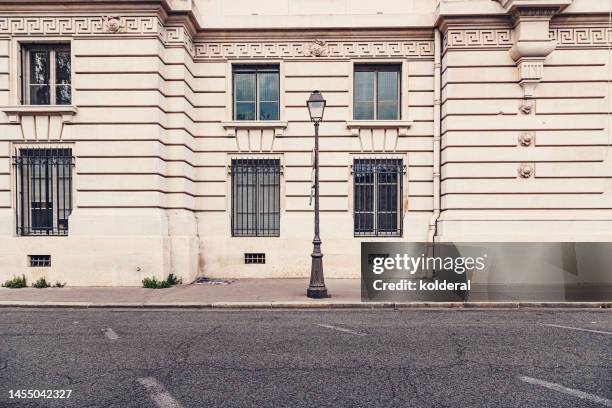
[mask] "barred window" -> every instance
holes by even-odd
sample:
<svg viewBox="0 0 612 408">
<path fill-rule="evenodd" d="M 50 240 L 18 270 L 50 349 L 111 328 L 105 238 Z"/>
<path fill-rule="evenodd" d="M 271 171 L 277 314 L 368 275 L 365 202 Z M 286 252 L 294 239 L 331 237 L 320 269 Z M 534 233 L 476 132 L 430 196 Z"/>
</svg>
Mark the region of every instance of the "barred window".
<svg viewBox="0 0 612 408">
<path fill-rule="evenodd" d="M 66 44 L 25 44 L 23 48 L 23 59 L 22 63 L 23 71 L 23 103 L 33 105 L 71 105 L 71 63 L 70 46 Z"/>
<path fill-rule="evenodd" d="M 280 159 L 234 159 L 232 163 L 232 236 L 278 236 L 280 229 Z"/>
<path fill-rule="evenodd" d="M 16 198 L 16 210 L 17 234 L 22 236 L 31 235 L 68 235 L 68 219 L 72 209 L 72 150 L 68 148 L 17 148 L 15 154 L 15 172 L 17 193 Z"/>
<path fill-rule="evenodd" d="M 354 120 L 398 120 L 400 117 L 400 65 L 386 65 L 360 64 L 355 66 L 354 71 Z"/>
<path fill-rule="evenodd" d="M 259 120 L 263 121 L 268 120 L 279 120 L 279 97 L 280 93 L 279 82 L 279 67 L 276 65 L 265 65 L 261 66 L 249 65 L 233 66 L 233 88 L 234 120 L 241 120 L 252 121 Z"/>
<path fill-rule="evenodd" d="M 353 166 L 354 188 L 354 232 L 356 236 L 402 236 L 402 211 L 403 161 L 399 159 L 356 159 Z"/>
</svg>

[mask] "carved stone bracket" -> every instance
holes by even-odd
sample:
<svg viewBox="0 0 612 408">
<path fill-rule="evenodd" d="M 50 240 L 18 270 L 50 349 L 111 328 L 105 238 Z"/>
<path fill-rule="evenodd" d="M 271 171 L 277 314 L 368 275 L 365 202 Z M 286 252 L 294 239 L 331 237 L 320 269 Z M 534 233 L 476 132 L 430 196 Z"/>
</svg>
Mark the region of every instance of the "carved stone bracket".
<svg viewBox="0 0 612 408">
<path fill-rule="evenodd" d="M 573 0 L 497 0 L 514 19 L 514 36 L 516 40 L 510 51 L 510 55 L 516 63 L 519 73 L 519 83 L 523 90 L 523 100 L 519 110 L 524 114 L 532 114 L 535 110 L 534 100 L 536 87 L 542 81 L 545 58 L 556 48 L 556 41 L 550 38 L 550 19 L 561 10 L 571 4 Z"/>
</svg>

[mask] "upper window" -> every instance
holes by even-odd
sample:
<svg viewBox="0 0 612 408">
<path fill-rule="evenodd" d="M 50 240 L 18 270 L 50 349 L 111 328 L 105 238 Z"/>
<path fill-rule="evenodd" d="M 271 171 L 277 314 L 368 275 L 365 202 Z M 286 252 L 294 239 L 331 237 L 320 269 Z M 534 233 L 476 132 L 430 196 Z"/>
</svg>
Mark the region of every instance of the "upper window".
<svg viewBox="0 0 612 408">
<path fill-rule="evenodd" d="M 232 236 L 278 236 L 280 229 L 280 159 L 233 159 L 232 164 Z"/>
<path fill-rule="evenodd" d="M 354 120 L 398 120 L 400 116 L 400 65 L 380 65 L 364 64 L 362 65 L 355 65 L 354 80 Z"/>
<path fill-rule="evenodd" d="M 279 66 L 265 66 L 245 65 L 245 66 L 233 66 L 233 104 L 234 120 L 254 121 L 259 120 L 263 121 L 268 120 L 279 120 Z"/>
<path fill-rule="evenodd" d="M 17 200 L 17 235 L 68 235 L 68 219 L 72 210 L 72 150 L 68 148 L 18 148 L 15 156 Z"/>
<path fill-rule="evenodd" d="M 355 159 L 353 167 L 354 195 L 354 231 L 356 236 L 402 236 L 402 205 L 403 163 L 401 159 Z"/>
<path fill-rule="evenodd" d="M 66 44 L 25 44 L 23 48 L 22 74 L 23 82 L 23 103 L 27 105 L 70 105 L 72 97 L 71 92 L 71 65 L 70 46 Z"/>
</svg>

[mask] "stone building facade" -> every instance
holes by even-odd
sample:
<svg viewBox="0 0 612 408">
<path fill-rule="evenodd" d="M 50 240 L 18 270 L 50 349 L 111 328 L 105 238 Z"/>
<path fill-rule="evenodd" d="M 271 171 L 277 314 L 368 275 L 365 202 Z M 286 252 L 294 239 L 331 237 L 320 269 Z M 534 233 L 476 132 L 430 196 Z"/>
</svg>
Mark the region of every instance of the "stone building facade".
<svg viewBox="0 0 612 408">
<path fill-rule="evenodd" d="M 610 156 L 610 24 L 608 2 L 599 0 L 309 0 L 134 0 L 102 1 L 8 0 L 0 3 L 0 281 L 24 273 L 30 280 L 41 276 L 75 285 L 139 285 L 144 277 L 173 273 L 189 281 L 197 277 L 306 277 L 309 273 L 313 218 L 311 205 L 313 130 L 305 104 L 312 90 L 320 90 L 327 102 L 321 133 L 321 229 L 326 277 L 358 277 L 361 241 L 610 241 L 612 237 L 612 160 Z"/>
</svg>

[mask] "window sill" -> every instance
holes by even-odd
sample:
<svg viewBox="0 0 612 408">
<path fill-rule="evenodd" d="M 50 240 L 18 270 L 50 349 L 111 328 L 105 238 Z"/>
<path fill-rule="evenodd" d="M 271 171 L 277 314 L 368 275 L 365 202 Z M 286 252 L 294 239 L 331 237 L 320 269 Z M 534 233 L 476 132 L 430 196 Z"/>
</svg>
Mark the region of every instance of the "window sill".
<svg viewBox="0 0 612 408">
<path fill-rule="evenodd" d="M 225 121 L 227 122 L 222 122 L 222 126 L 226 129 L 228 136 L 236 136 L 236 131 L 242 129 L 273 129 L 275 136 L 282 136 L 284 130 L 287 126 L 287 121 Z"/>
<path fill-rule="evenodd" d="M 413 122 L 404 120 L 354 120 L 350 121 L 347 121 L 347 128 L 350 129 L 352 134 L 358 136 L 361 129 L 398 129 L 399 136 L 406 136 L 408 129 L 412 126 Z"/>
<path fill-rule="evenodd" d="M 42 115 L 57 116 L 61 116 L 64 123 L 68 122 L 72 122 L 73 117 L 77 112 L 76 106 L 72 105 L 17 105 L 13 106 L 4 106 L 0 107 L 0 110 L 7 114 L 10 123 L 20 123 L 21 119 L 21 116 L 37 116 Z"/>
</svg>

